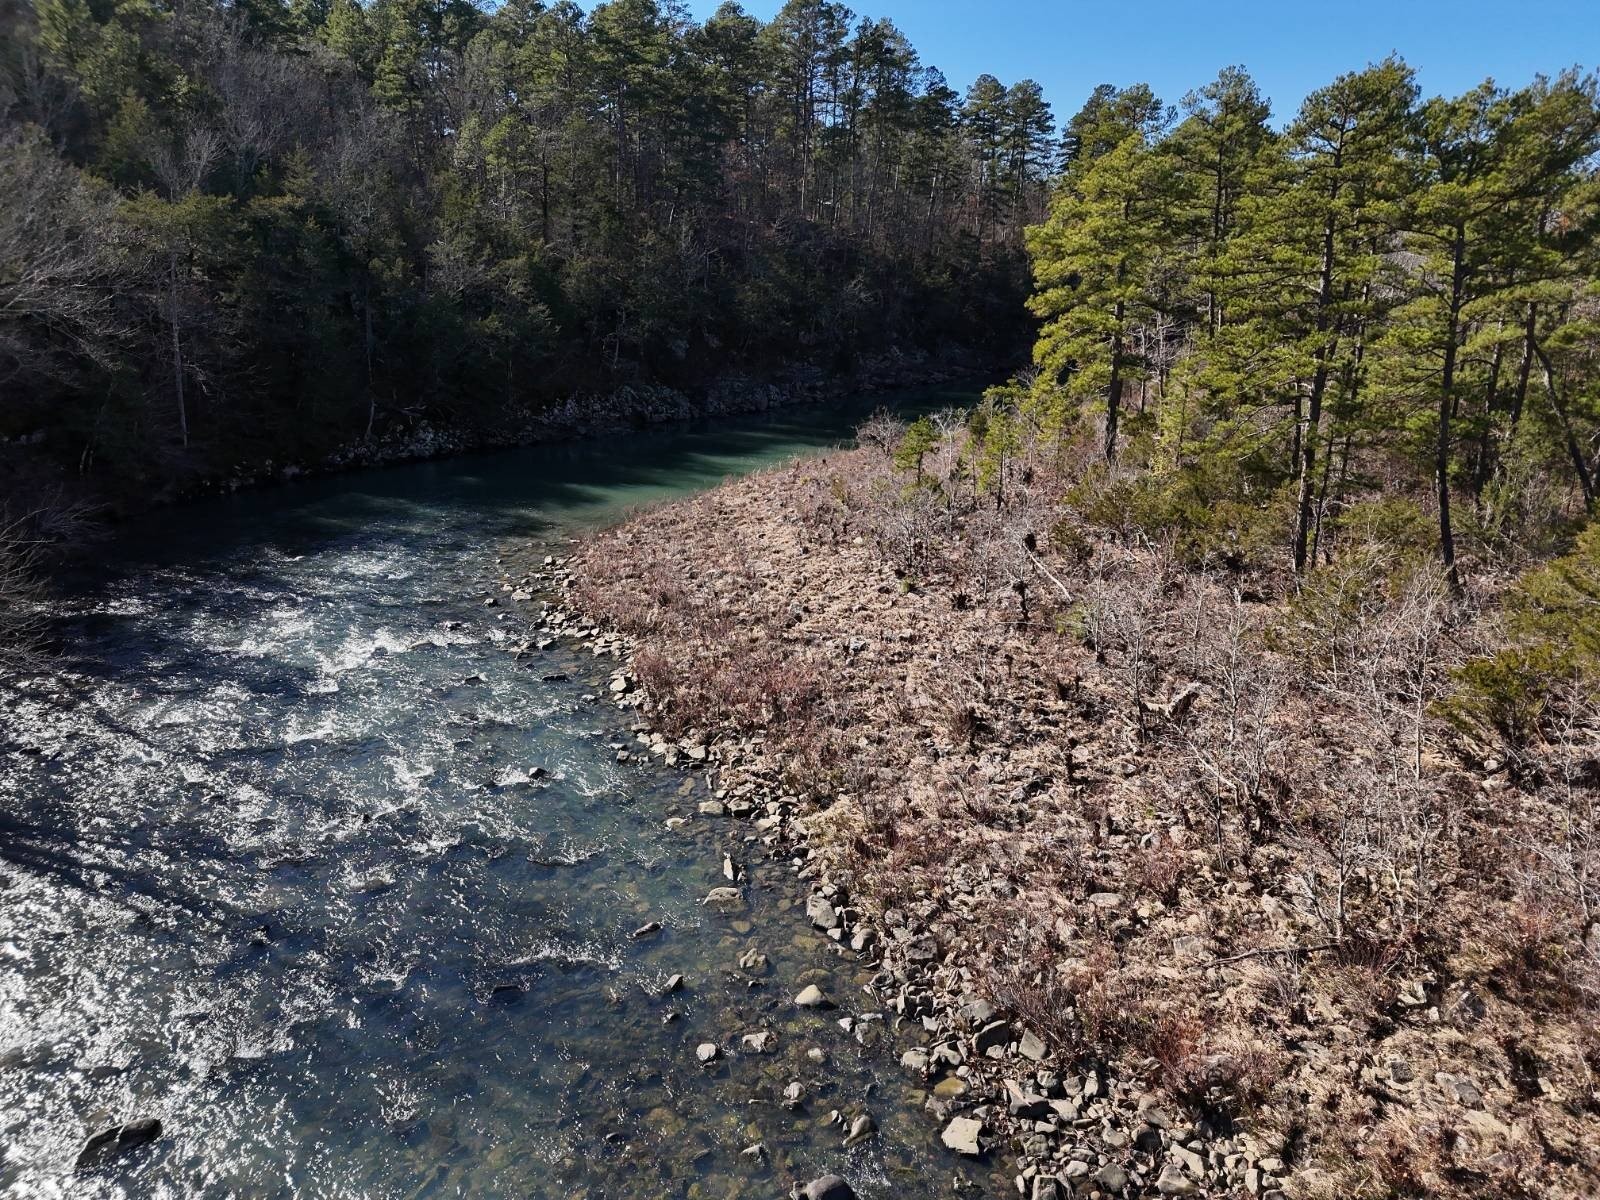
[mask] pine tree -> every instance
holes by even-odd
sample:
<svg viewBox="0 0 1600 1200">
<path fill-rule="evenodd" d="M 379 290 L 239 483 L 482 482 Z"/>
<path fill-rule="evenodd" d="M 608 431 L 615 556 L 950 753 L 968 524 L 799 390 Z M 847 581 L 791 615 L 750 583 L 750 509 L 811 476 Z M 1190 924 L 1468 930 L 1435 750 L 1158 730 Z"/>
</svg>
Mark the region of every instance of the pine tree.
<svg viewBox="0 0 1600 1200">
<path fill-rule="evenodd" d="M 1236 229 L 1240 204 L 1251 177 L 1259 174 L 1260 165 L 1274 138 L 1267 123 L 1271 108 L 1243 67 L 1228 67 L 1213 82 L 1185 97 L 1182 107 L 1187 116 L 1164 145 L 1178 159 L 1184 191 L 1183 235 L 1194 240 L 1196 265 L 1191 273 L 1204 290 L 1206 332 L 1213 337 L 1225 320 L 1221 295 L 1224 248 Z"/>
<path fill-rule="evenodd" d="M 1513 93 L 1488 82 L 1455 99 L 1435 98 L 1422 107 L 1413 165 L 1414 181 L 1404 220 L 1407 247 L 1421 259 L 1406 303 L 1398 310 L 1388 340 L 1389 387 L 1403 415 L 1429 441 L 1437 502 L 1440 556 L 1452 588 L 1461 588 L 1451 504 L 1457 445 L 1454 423 L 1464 401 L 1463 359 L 1475 313 L 1499 304 L 1508 288 L 1507 250 L 1528 227 L 1528 213 L 1600 150 L 1600 113 L 1595 104 L 1595 79 L 1569 75 Z M 1432 411 L 1412 405 L 1431 391 Z"/>
<path fill-rule="evenodd" d="M 1175 178 L 1170 159 L 1150 146 L 1141 132 L 1133 132 L 1111 150 L 1090 160 L 1055 196 L 1048 219 L 1029 233 L 1028 243 L 1034 262 L 1036 290 L 1029 306 L 1043 323 L 1034 354 L 1041 389 L 1074 407 L 1097 403 L 1104 411 L 1104 456 L 1108 463 L 1116 460 L 1125 388 L 1142 377 L 1149 364 L 1130 336 L 1135 324 L 1154 319 L 1161 307 L 1159 272 L 1169 254 Z"/>
<path fill-rule="evenodd" d="M 1339 79 L 1308 97 L 1286 133 L 1282 158 L 1264 160 L 1252 183 L 1252 197 L 1242 208 L 1242 227 L 1234 244 L 1219 260 L 1222 295 L 1234 294 L 1240 328 L 1226 330 L 1215 351 L 1209 385 L 1238 404 L 1248 403 L 1265 383 L 1268 404 L 1287 391 L 1295 414 L 1289 459 L 1297 493 L 1292 559 L 1297 573 L 1306 569 L 1320 512 L 1317 488 L 1328 480 L 1324 412 L 1330 386 L 1347 385 L 1346 409 L 1354 408 L 1366 335 L 1376 310 L 1393 292 L 1391 246 L 1397 205 L 1407 185 L 1399 161 L 1410 127 L 1415 90 L 1410 69 L 1394 59 Z"/>
<path fill-rule="evenodd" d="M 1096 86 L 1087 101 L 1068 123 L 1062 137 L 1061 173 L 1069 178 L 1086 170 L 1094 161 L 1115 149 L 1130 136 L 1136 135 L 1153 144 L 1162 135 L 1172 118 L 1172 112 L 1160 102 L 1148 85 L 1137 84 L 1121 90 L 1109 83 Z"/>
</svg>

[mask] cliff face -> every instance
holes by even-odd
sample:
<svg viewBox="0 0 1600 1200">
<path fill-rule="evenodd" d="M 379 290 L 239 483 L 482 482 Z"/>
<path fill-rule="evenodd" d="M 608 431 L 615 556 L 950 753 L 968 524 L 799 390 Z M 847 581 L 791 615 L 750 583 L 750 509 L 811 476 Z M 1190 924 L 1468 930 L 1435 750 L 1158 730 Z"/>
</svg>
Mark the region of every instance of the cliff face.
<svg viewBox="0 0 1600 1200">
<path fill-rule="evenodd" d="M 1220 578 L 1184 569 L 1157 547 L 1123 545 L 1069 528 L 1049 500 L 1060 481 L 1023 482 L 1004 504 L 919 488 L 878 453 L 862 450 L 796 464 L 643 514 L 582 546 L 562 572 L 576 608 L 629 636 L 633 659 L 615 694 L 647 714 L 657 755 L 698 755 L 757 818 L 767 797 L 805 797 L 801 829 L 818 864 L 813 905 L 847 946 L 881 963 L 876 985 L 901 1022 L 905 1066 L 926 1076 L 946 1139 L 1016 1154 L 1031 1196 L 1081 1192 L 1337 1195 L 1591 1195 L 1596 1184 L 1592 950 L 1537 870 L 1559 850 L 1579 803 L 1570 786 L 1464 763 L 1429 712 L 1440 672 L 1472 643 L 1473 628 L 1445 627 L 1441 595 L 1421 585 L 1322 644 L 1316 611 L 1267 579 Z M 954 479 L 934 457 L 927 472 Z"/>
</svg>

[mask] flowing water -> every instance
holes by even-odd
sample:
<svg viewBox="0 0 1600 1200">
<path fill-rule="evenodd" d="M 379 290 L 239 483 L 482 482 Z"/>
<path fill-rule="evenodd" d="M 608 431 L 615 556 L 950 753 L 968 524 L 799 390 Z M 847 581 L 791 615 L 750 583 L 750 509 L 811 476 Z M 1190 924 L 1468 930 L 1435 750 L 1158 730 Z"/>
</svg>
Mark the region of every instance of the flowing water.
<svg viewBox="0 0 1600 1200">
<path fill-rule="evenodd" d="M 501 547 L 558 540 L 625 510 L 844 439 L 863 410 L 845 406 L 349 475 L 175 509 L 126 532 L 69 602 L 67 669 L 55 680 L 0 685 L 0 1195 L 35 1197 L 780 1197 L 794 1180 L 838 1170 L 867 1198 L 944 1193 L 955 1169 L 886 1035 L 860 1043 L 835 1018 L 870 1007 L 863 971 L 805 928 L 792 869 L 745 848 L 746 827 L 697 818 L 675 833 L 663 821 L 695 810 L 704 782 L 657 766 L 615 760 L 629 720 L 593 697 L 608 663 L 561 647 L 519 660 L 516 616 L 485 604 Z M 96 1172 L 72 1169 L 86 1135 L 109 1124 L 153 1115 L 163 1136 Z M 723 851 L 749 863 L 746 908 L 723 914 L 697 903 L 721 878 Z M 828 1114 L 871 1112 L 882 1132 L 849 1150 Z M 842 1001 L 840 1013 L 799 1013 L 791 998 L 813 980 Z M 750 946 L 770 956 L 772 971 L 752 987 L 735 965 Z M 742 1052 L 740 1034 L 776 1030 L 771 1054 Z M 695 1047 L 711 1040 L 725 1053 L 702 1068 Z M 806 1090 L 797 1110 L 779 1103 L 791 1080 Z M 968 397 L 921 394 L 905 403 L 929 407 Z M 654 938 L 629 936 L 648 920 L 665 926 Z"/>
</svg>

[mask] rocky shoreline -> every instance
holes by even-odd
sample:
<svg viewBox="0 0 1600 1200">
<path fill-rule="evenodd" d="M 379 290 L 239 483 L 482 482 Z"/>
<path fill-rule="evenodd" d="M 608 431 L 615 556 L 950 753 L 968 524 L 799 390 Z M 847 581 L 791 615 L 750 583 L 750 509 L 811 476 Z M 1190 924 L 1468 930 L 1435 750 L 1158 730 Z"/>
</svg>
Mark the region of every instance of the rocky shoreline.
<svg viewBox="0 0 1600 1200">
<path fill-rule="evenodd" d="M 980 995 L 969 966 L 940 943 L 931 920 L 936 906 L 908 896 L 905 906 L 880 911 L 856 900 L 847 874 L 818 835 L 830 813 L 787 783 L 791 768 L 764 738 L 728 729 L 695 730 L 674 738 L 661 730 L 637 676 L 637 641 L 584 615 L 571 558 L 544 555 L 541 562 L 517 564 L 501 576 L 500 589 L 530 613 L 531 649 L 545 649 L 559 642 L 618 663 L 608 676 L 604 699 L 632 716 L 636 746 L 616 749 L 619 763 L 646 756 L 664 765 L 705 775 L 708 797 L 698 803 L 694 820 L 744 822 L 772 859 L 791 862 L 808 922 L 848 955 L 876 967 L 868 995 L 873 1010 L 840 1016 L 840 1027 L 885 1020 L 895 1037 L 901 1068 L 926 1086 L 929 1135 L 955 1154 L 1009 1174 L 1024 1200 L 1109 1200 L 1114 1197 L 1243 1195 L 1285 1200 L 1283 1159 L 1248 1133 L 1182 1112 L 1139 1081 L 1102 1062 L 1070 1064 L 1017 1014 L 1004 1012 Z M 847 1200 L 855 1194 L 841 1177 L 827 1175 L 793 1191 L 796 1200 Z M 836 1007 L 814 984 L 793 998 L 797 1007 Z M 982 1190 L 959 1175 L 949 1186 L 957 1194 Z M 668 826 L 678 828 L 691 818 L 671 817 Z"/>
<path fill-rule="evenodd" d="M 701 772 L 714 789 L 691 821 L 741 820 L 796 868 L 814 923 L 865 969 L 907 1070 L 925 1083 L 930 1138 L 1007 1175 L 1024 1198 L 1200 1195 L 1377 1200 L 1398 1195 L 1583 1197 L 1594 1177 L 1593 1033 L 1575 974 L 1544 954 L 1532 916 L 1485 924 L 1480 914 L 1507 906 L 1508 853 L 1560 827 L 1563 798 L 1456 755 L 1424 711 L 1362 708 L 1363 692 L 1333 692 L 1279 641 L 1297 611 L 1270 578 L 1239 587 L 1098 531 L 1046 499 L 961 496 L 958 433 L 922 465 L 926 478 L 955 481 L 942 497 L 877 447 L 805 458 L 636 515 L 546 563 L 524 563 L 502 587 L 551 596 L 540 637 L 573 638 L 619 663 L 608 694 L 638 720 L 637 741 L 618 750 Z M 1399 744 L 1405 775 L 1384 775 L 1380 756 Z M 1036 496 L 1059 496 L 1068 484 L 1046 479 Z"/>
</svg>

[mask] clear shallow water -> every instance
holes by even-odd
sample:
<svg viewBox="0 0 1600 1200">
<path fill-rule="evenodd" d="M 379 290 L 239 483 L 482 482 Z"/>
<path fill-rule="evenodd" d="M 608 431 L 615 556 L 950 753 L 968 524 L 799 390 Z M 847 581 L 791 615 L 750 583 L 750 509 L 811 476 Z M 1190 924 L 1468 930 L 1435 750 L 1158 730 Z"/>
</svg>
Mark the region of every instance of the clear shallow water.
<svg viewBox="0 0 1600 1200">
<path fill-rule="evenodd" d="M 676 834 L 662 824 L 704 796 L 701 779 L 615 759 L 612 743 L 631 741 L 624 715 L 585 700 L 611 662 L 560 649 L 518 660 L 516 619 L 484 605 L 500 544 L 557 538 L 620 512 L 845 438 L 864 409 L 846 406 L 350 475 L 164 512 L 118 539 L 102 570 L 70 600 L 68 671 L 54 683 L 0 683 L 0 1195 L 23 1197 L 772 1197 L 825 1170 L 845 1173 L 865 1197 L 943 1192 L 954 1169 L 888 1043 L 863 1048 L 833 1018 L 865 1007 L 864 973 L 804 927 L 790 870 L 742 847 L 746 826 L 698 819 Z M 88 1132 L 141 1115 L 164 1121 L 161 1141 L 92 1176 L 71 1169 Z M 723 850 L 749 865 L 748 908 L 721 915 L 697 903 L 721 878 Z M 873 1113 L 881 1135 L 846 1152 L 831 1111 Z M 789 999 L 814 980 L 843 1002 L 839 1014 L 798 1014 Z M 774 962 L 760 987 L 750 987 L 735 962 L 752 945 Z M 738 1053 L 740 1034 L 776 1029 L 774 1054 Z M 733 1050 L 708 1072 L 693 1053 L 706 1040 Z M 803 1083 L 808 1100 L 792 1113 L 778 1103 L 791 1079 Z M 923 394 L 906 405 L 931 408 L 966 397 Z M 666 926 L 654 939 L 628 936 L 649 919 Z M 659 994 L 671 973 L 687 977 L 683 992 Z"/>
</svg>

